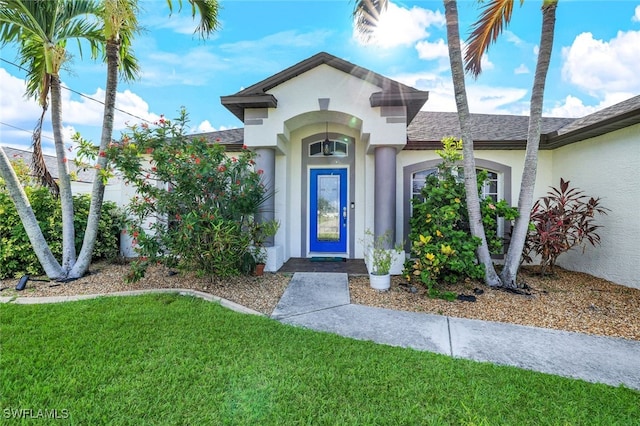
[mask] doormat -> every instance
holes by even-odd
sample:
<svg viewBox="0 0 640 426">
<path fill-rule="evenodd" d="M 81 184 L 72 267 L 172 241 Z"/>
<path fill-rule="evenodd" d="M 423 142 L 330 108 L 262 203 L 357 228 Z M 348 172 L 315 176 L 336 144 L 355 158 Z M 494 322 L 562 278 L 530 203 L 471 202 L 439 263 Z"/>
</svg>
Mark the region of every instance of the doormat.
<svg viewBox="0 0 640 426">
<path fill-rule="evenodd" d="M 310 260 L 312 262 L 346 262 L 346 258 L 340 257 L 311 257 Z"/>
</svg>

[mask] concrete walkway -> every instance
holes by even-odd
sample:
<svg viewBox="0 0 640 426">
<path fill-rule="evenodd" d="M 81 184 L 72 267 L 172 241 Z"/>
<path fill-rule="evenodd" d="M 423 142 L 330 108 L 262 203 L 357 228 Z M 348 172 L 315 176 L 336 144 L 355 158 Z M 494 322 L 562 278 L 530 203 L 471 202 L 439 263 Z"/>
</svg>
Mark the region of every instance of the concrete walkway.
<svg viewBox="0 0 640 426">
<path fill-rule="evenodd" d="M 399 311 L 351 304 L 349 294 L 347 273 L 295 273 L 271 317 L 285 323 L 338 334 L 343 336 L 390 345 L 413 348 L 461 358 L 494 363 L 616 386 L 623 384 L 627 387 L 640 390 L 640 341 L 604 337 L 554 330 L 501 323 Z"/>
</svg>

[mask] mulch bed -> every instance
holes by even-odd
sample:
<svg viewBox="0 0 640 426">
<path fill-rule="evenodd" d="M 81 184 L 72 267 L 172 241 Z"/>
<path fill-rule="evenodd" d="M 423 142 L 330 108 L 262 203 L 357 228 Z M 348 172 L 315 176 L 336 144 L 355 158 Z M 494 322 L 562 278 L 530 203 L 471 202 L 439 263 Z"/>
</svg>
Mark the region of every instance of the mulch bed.
<svg viewBox="0 0 640 426">
<path fill-rule="evenodd" d="M 524 267 L 519 280 L 527 284 L 527 289 L 519 294 L 486 287 L 481 283 L 470 281 L 442 288 L 465 296 L 470 301 L 458 300 L 451 302 L 427 297 L 425 288 L 415 283 L 408 283 L 400 276 L 393 277 L 391 290 L 384 292 L 370 289 L 368 276 L 350 276 L 351 303 L 402 310 L 511 323 L 630 339 L 640 340 L 640 290 L 621 286 L 587 274 L 572 272 L 558 268 L 554 277 L 539 277 L 536 267 Z M 99 263 L 91 267 L 89 275 L 75 281 L 51 287 L 51 283 L 28 280 L 25 290 L 19 292 L 14 289 L 19 279 L 0 280 L 0 296 L 23 297 L 106 293 L 128 290 L 163 288 L 186 288 L 204 291 L 235 302 L 268 315 L 272 312 L 293 275 L 289 273 L 266 273 L 261 277 L 238 277 L 223 279 L 210 279 L 180 274 L 163 267 L 152 267 L 140 282 L 129 284 L 122 279 L 128 271 L 128 265 Z"/>
</svg>

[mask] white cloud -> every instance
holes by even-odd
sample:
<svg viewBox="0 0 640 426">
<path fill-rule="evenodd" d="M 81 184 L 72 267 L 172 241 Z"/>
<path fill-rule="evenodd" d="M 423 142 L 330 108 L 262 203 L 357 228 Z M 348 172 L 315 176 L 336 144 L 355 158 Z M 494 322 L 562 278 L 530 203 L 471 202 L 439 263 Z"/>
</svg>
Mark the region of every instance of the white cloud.
<svg viewBox="0 0 640 426">
<path fill-rule="evenodd" d="M 217 128 L 212 125 L 208 120 L 203 120 L 197 127 L 190 129 L 190 133 L 194 134 L 201 133 L 221 131 L 238 128 L 236 126 L 227 126 L 221 125 Z"/>
<path fill-rule="evenodd" d="M 194 129 L 191 131 L 194 133 L 199 133 L 212 132 L 216 131 L 215 126 L 214 128 L 208 120 L 204 120 Z"/>
<path fill-rule="evenodd" d="M 640 5 L 638 6 L 636 6 L 634 14 L 632 18 L 632 21 L 636 22 L 640 22 Z"/>
<path fill-rule="evenodd" d="M 592 95 L 601 99 L 614 93 L 640 93 L 640 81 L 637 77 L 637 73 L 640 68 L 640 57 L 638 47 L 640 43 L 640 31 L 619 31 L 615 37 L 609 41 L 594 39 L 592 33 L 583 33 L 577 36 L 571 46 L 562 48 L 562 53 L 564 61 L 562 72 L 563 79 Z"/>
<path fill-rule="evenodd" d="M 398 46 L 409 46 L 420 40 L 426 39 L 429 35 L 428 28 L 432 26 L 442 26 L 446 23 L 444 15 L 438 10 L 434 11 L 414 6 L 410 9 L 400 7 L 395 4 L 390 2 L 387 10 L 380 14 L 380 19 L 370 40 L 365 40 L 354 27 L 353 36 L 360 44 L 372 45 L 384 48 L 390 48 Z"/>
<path fill-rule="evenodd" d="M 29 117 L 33 117 L 33 125 L 41 114 L 41 109 L 36 101 L 32 98 L 27 98 L 24 96 L 26 89 L 25 81 L 8 73 L 4 68 L 0 68 L 0 85 L 2 96 L 0 96 L 0 116 L 5 123 L 15 125 Z"/>
<path fill-rule="evenodd" d="M 4 69 L 0 67 L 0 116 L 3 122 L 25 130 L 19 130 L 6 126 L 1 127 L 1 143 L 18 145 L 24 148 L 29 146 L 31 138 L 31 132 L 41 114 L 41 109 L 34 99 L 28 99 L 24 97 L 25 81 L 21 78 L 13 76 Z M 105 93 L 103 89 L 99 88 L 93 93 L 81 97 L 65 89 L 63 82 L 62 101 L 63 135 L 65 144 L 72 144 L 71 136 L 78 130 L 87 138 L 95 142 L 99 141 L 103 117 L 103 104 L 93 100 L 104 101 Z M 159 115 L 150 112 L 148 103 L 135 93 L 127 90 L 116 94 L 116 107 L 129 114 L 120 111 L 116 111 L 114 119 L 114 130 L 118 131 L 124 129 L 128 123 L 134 124 L 142 120 L 155 121 L 159 119 Z M 49 154 L 53 154 L 53 134 L 51 130 L 50 113 L 46 113 L 43 128 L 43 150 Z M 113 137 L 118 137 L 117 132 Z"/>
<path fill-rule="evenodd" d="M 537 45 L 536 44 L 533 48 L 533 53 L 535 57 L 536 55 L 536 58 L 539 54 L 539 46 Z"/>
<path fill-rule="evenodd" d="M 439 39 L 434 43 L 427 41 L 419 41 L 415 47 L 418 52 L 419 59 L 432 60 L 444 58 L 448 58 L 449 54 L 448 49 L 448 45 L 443 39 Z"/>
<path fill-rule="evenodd" d="M 148 103 L 139 96 L 127 89 L 123 92 L 116 93 L 116 108 L 126 112 L 116 111 L 114 118 L 114 130 L 121 130 L 127 127 L 127 123 L 137 123 L 142 119 L 150 121 L 155 121 L 159 119 L 159 115 L 150 112 Z M 63 118 L 66 123 L 70 123 L 76 125 L 95 126 L 100 127 L 102 124 L 104 108 L 103 104 L 83 97 L 78 100 L 71 99 L 71 93 L 65 90 L 63 93 Z M 105 92 L 102 88 L 98 88 L 95 93 L 86 95 L 90 98 L 103 102 L 105 97 Z"/>
<path fill-rule="evenodd" d="M 178 34 L 200 36 L 194 33 L 200 20 L 199 15 L 193 17 L 191 13 L 191 8 L 189 4 L 183 5 L 178 2 L 174 2 L 173 11 L 170 11 L 166 2 L 138 2 L 143 10 L 138 15 L 142 20 L 141 25 L 146 28 L 154 28 L 167 29 Z M 215 38 L 218 33 L 213 33 L 209 39 Z"/>
<path fill-rule="evenodd" d="M 493 63 L 489 60 L 489 56 L 486 53 L 482 55 L 481 60 L 481 66 L 483 71 L 494 69 L 495 67 L 494 63 Z"/>
<path fill-rule="evenodd" d="M 198 24 L 198 17 L 195 19 L 188 14 L 184 14 L 180 15 L 174 13 L 173 15 L 166 17 L 163 19 L 161 18 L 157 24 L 157 28 L 164 28 L 169 29 L 176 33 L 180 34 L 189 35 L 194 35 L 194 31 L 195 31 Z"/>
<path fill-rule="evenodd" d="M 476 113 L 499 114 L 524 114 L 520 104 L 529 92 L 525 89 L 510 87 L 498 87 L 472 84 L 467 87 L 468 100 L 470 111 Z"/>
<path fill-rule="evenodd" d="M 491 87 L 484 85 L 479 85 L 469 81 L 467 85 L 467 93 L 470 111 L 474 113 L 511 114 L 521 115 L 528 112 L 522 105 L 528 92 L 526 89 L 510 87 Z M 456 112 L 456 106 L 452 81 L 449 75 L 445 76 L 434 73 L 417 73 L 392 76 L 391 78 L 405 84 L 418 89 L 429 91 L 429 99 L 422 109 L 430 111 L 443 111 Z"/>
<path fill-rule="evenodd" d="M 585 105 L 582 100 L 574 96 L 570 95 L 565 98 L 562 103 L 559 103 L 544 113 L 545 116 L 580 118 L 598 111 L 623 101 L 633 96 L 633 94 L 613 93 L 605 96 L 605 98 L 596 105 Z"/>
<path fill-rule="evenodd" d="M 318 30 L 306 33 L 301 33 L 295 30 L 289 30 L 271 34 L 260 39 L 256 40 L 246 40 L 230 43 L 223 44 L 218 47 L 222 50 L 235 53 L 238 52 L 246 53 L 247 50 L 262 50 L 277 47 L 284 47 L 288 48 L 297 47 L 305 47 L 316 46 L 323 43 L 328 36 L 332 33 L 326 30 Z"/>
<path fill-rule="evenodd" d="M 579 118 L 590 114 L 596 111 L 598 107 L 592 106 L 585 106 L 579 98 L 570 95 L 565 98 L 563 103 L 559 104 L 547 111 L 543 114 L 555 117 L 564 117 Z"/>
<path fill-rule="evenodd" d="M 509 30 L 504 30 L 503 34 L 508 42 L 512 43 L 517 46 L 524 44 L 524 41 L 514 33 L 513 32 Z"/>
<path fill-rule="evenodd" d="M 211 47 L 199 46 L 183 52 L 174 53 L 170 52 L 156 51 L 147 56 L 143 62 L 140 83 L 150 86 L 159 87 L 173 85 L 180 85 L 199 86 L 206 85 L 216 71 L 228 69 L 231 65 L 221 59 L 221 57 L 211 52 Z"/>
<path fill-rule="evenodd" d="M 527 74 L 531 72 L 525 64 L 521 64 L 515 69 L 514 70 L 514 74 Z"/>
</svg>

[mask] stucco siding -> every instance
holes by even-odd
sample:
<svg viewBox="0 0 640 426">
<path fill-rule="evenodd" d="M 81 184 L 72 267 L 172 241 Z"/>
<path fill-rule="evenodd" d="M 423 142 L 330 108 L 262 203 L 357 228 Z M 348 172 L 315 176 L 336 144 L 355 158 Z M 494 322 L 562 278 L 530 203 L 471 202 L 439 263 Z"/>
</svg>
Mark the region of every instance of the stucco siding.
<svg viewBox="0 0 640 426">
<path fill-rule="evenodd" d="M 559 183 L 560 177 L 571 181 L 571 185 L 580 189 L 588 196 L 600 197 L 603 206 L 612 210 L 605 216 L 597 216 L 597 223 L 603 227 L 597 231 L 601 238 L 601 245 L 596 247 L 588 246 L 584 253 L 576 249 L 559 257 L 558 264 L 564 268 L 583 272 L 631 287 L 640 288 L 640 180 L 637 175 L 640 168 L 640 125 L 635 125 L 630 127 L 557 149 L 554 153 L 553 169 L 554 183 Z"/>
</svg>

